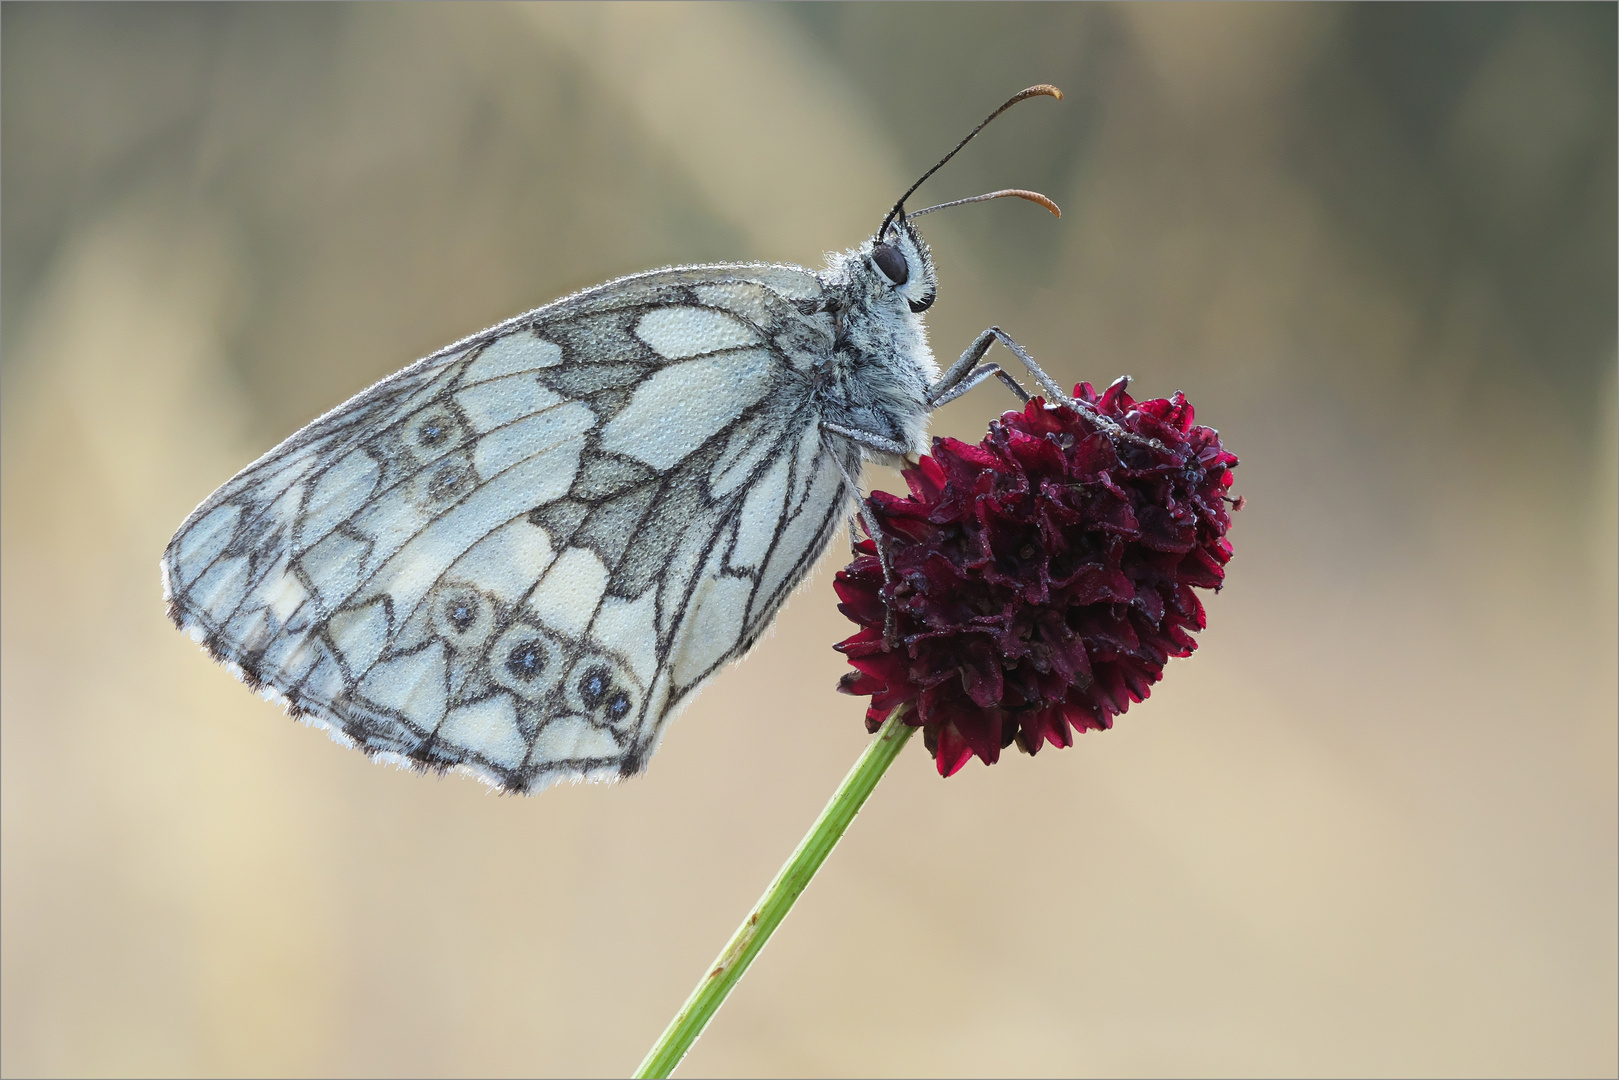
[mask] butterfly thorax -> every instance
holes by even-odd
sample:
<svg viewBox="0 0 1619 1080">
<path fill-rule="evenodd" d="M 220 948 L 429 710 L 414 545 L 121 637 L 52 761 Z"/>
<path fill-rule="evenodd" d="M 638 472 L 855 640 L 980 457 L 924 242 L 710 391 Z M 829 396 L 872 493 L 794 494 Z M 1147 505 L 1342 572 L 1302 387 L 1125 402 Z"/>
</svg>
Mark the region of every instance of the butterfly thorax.
<svg viewBox="0 0 1619 1080">
<path fill-rule="evenodd" d="M 830 256 L 822 277 L 836 329 L 832 354 L 818 375 L 816 390 L 824 419 L 840 426 L 881 436 L 905 446 L 918 455 L 926 450 L 927 391 L 940 375 L 931 351 L 922 314 L 913 308 L 930 304 L 934 286 L 931 262 L 920 239 L 909 232 L 900 248 L 917 269 L 898 287 L 872 260 L 873 242 Z"/>
</svg>

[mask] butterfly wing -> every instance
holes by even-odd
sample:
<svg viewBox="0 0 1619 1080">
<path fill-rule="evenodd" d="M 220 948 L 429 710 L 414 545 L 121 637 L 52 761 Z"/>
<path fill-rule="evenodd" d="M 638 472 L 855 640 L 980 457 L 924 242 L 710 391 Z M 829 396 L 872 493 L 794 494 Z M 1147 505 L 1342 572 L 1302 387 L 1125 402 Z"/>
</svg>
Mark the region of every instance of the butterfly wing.
<svg viewBox="0 0 1619 1080">
<path fill-rule="evenodd" d="M 836 531 L 847 496 L 838 462 L 821 436 L 811 377 L 816 361 L 830 354 L 833 331 L 813 273 L 781 266 L 716 266 L 653 272 L 588 290 L 465 340 L 390 377 L 300 431 L 221 487 L 188 518 L 167 547 L 162 568 L 171 618 L 259 691 L 286 702 L 291 712 L 371 754 L 430 769 L 463 768 L 505 790 L 533 791 L 559 779 L 614 778 L 642 770 L 671 715 L 702 681 L 753 643 Z M 842 447 L 844 469 L 857 466 L 852 447 Z"/>
</svg>

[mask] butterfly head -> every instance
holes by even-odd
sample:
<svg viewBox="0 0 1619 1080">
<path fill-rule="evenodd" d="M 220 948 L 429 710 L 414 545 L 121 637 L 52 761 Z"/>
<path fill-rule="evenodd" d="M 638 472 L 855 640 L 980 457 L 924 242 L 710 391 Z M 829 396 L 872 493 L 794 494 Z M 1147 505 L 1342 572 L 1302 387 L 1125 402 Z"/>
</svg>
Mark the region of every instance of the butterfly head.
<svg viewBox="0 0 1619 1080">
<path fill-rule="evenodd" d="M 898 217 L 882 236 L 873 238 L 861 253 L 879 291 L 889 291 L 905 302 L 911 312 L 921 314 L 933 304 L 937 294 L 936 278 L 931 254 L 927 245 L 913 225 L 904 217 Z"/>
<path fill-rule="evenodd" d="M 938 292 L 931 254 L 913 224 L 915 218 L 945 208 L 1006 197 L 1017 197 L 1038 203 L 1060 218 L 1060 211 L 1054 202 L 1039 193 L 1018 189 L 1008 189 L 931 206 L 908 214 L 904 210 L 905 201 L 931 176 L 946 163 L 993 120 L 1018 102 L 1040 96 L 1062 99 L 1061 91 L 1053 86 L 1042 84 L 1022 91 L 1004 103 L 907 189 L 885 217 L 875 236 L 859 253 L 874 282 L 904 300 L 913 314 L 920 314 L 933 304 Z"/>
</svg>

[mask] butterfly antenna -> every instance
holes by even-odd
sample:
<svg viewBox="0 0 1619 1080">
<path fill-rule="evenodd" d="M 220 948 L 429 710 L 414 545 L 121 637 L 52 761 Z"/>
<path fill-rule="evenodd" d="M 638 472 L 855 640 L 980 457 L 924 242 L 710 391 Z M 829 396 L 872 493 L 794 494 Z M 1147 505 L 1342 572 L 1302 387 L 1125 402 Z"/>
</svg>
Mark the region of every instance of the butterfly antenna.
<svg viewBox="0 0 1619 1080">
<path fill-rule="evenodd" d="M 1017 197 L 1040 205 L 1048 210 L 1056 217 L 1061 218 L 1061 210 L 1055 202 L 1041 193 L 1022 189 L 1005 189 L 1002 190 L 934 205 L 905 215 L 907 220 L 950 207 L 1008 197 Z"/>
<path fill-rule="evenodd" d="M 951 159 L 986 126 L 1014 105 L 1031 97 L 1046 96 L 1061 100 L 1063 95 L 1057 87 L 1047 84 L 1040 84 L 1023 90 L 1006 101 L 977 126 L 948 153 L 908 188 L 885 217 L 877 235 L 880 240 L 886 233 L 896 216 L 902 213 L 905 201 L 929 178 Z"/>
</svg>

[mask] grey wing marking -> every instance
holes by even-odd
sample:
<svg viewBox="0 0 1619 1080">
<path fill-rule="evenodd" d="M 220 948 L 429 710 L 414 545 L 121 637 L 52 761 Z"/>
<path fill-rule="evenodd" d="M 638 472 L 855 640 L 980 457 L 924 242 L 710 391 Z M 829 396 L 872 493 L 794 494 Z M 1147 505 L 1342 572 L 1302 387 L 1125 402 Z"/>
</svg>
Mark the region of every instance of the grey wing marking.
<svg viewBox="0 0 1619 1080">
<path fill-rule="evenodd" d="M 648 618 L 656 620 L 657 653 L 650 705 L 636 738 L 635 767 L 641 767 L 658 745 L 670 717 L 710 675 L 748 650 L 764 632 L 788 595 L 810 569 L 842 522 L 848 493 L 843 480 L 844 470 L 858 467 L 858 450 L 848 446 L 844 469 L 840 471 L 807 408 L 796 417 L 785 438 L 771 440 L 773 452 L 758 464 L 745 485 L 727 497 L 714 497 L 713 478 L 723 474 L 723 461 L 709 466 L 709 482 L 694 468 L 667 487 L 665 513 L 648 517 L 653 529 L 633 554 L 664 562 L 661 580 L 641 594 Z M 609 589 L 629 596 L 646 585 L 636 558 L 622 562 Z M 673 555 L 658 553 L 673 543 Z"/>
<path fill-rule="evenodd" d="M 842 490 L 815 434 L 805 358 L 829 346 L 829 330 L 814 313 L 817 280 L 789 268 L 738 266 L 663 271 L 589 290 L 454 345 L 382 382 L 296 434 L 226 484 L 193 513 L 168 546 L 162 567 L 171 617 L 252 686 L 370 754 L 432 768 L 462 767 L 506 790 L 534 790 L 557 779 L 622 775 L 642 769 L 672 711 L 705 676 L 750 645 L 837 526 Z"/>
</svg>

